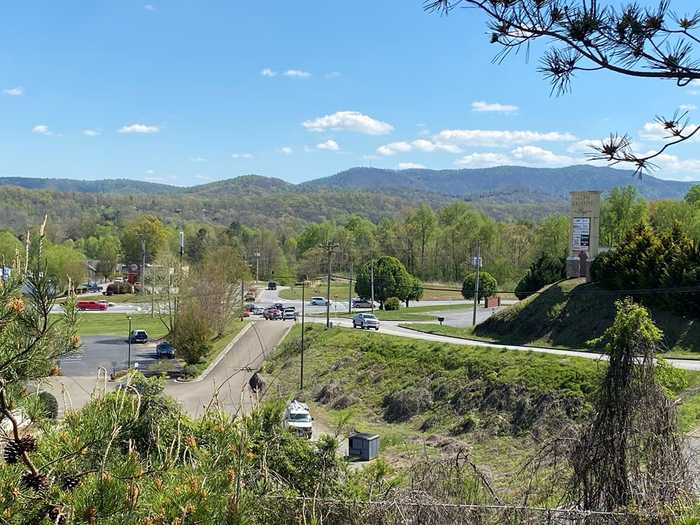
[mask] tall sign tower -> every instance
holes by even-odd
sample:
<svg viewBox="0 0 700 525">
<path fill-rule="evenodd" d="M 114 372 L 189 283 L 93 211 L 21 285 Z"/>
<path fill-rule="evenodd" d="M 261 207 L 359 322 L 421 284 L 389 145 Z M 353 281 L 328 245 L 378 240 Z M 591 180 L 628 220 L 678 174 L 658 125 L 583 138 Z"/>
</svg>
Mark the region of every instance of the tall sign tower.
<svg viewBox="0 0 700 525">
<path fill-rule="evenodd" d="M 568 278 L 585 277 L 590 278 L 590 266 L 593 260 L 598 256 L 599 250 L 600 217 L 601 201 L 601 191 L 586 191 L 584 192 L 571 192 L 571 218 L 569 237 L 569 250 L 566 267 Z"/>
</svg>

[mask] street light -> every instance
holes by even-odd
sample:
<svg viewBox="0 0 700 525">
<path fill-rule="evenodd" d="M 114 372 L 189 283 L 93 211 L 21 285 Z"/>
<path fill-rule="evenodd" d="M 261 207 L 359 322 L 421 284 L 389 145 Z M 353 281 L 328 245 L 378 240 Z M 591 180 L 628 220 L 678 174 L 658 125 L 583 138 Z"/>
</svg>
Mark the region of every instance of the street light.
<svg viewBox="0 0 700 525">
<path fill-rule="evenodd" d="M 132 318 L 129 314 L 127 317 L 128 323 L 128 351 L 127 369 L 128 371 L 131 367 L 131 346 L 132 336 L 131 338 L 132 330 Z"/>
</svg>

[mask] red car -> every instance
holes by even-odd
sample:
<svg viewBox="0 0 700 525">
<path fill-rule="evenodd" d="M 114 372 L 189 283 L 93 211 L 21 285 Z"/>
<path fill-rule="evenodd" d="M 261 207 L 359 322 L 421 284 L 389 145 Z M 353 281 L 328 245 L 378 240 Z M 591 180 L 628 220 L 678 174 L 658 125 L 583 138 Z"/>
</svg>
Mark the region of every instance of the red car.
<svg viewBox="0 0 700 525">
<path fill-rule="evenodd" d="M 108 305 L 106 302 L 91 300 L 82 300 L 77 302 L 77 309 L 83 311 L 89 310 L 92 311 L 104 311 L 108 309 Z"/>
</svg>

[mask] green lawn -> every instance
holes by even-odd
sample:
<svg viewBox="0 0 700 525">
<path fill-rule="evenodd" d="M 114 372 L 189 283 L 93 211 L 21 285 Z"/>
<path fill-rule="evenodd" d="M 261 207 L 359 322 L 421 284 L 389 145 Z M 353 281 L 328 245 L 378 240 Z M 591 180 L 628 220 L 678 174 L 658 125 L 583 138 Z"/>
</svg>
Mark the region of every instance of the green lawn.
<svg viewBox="0 0 700 525">
<path fill-rule="evenodd" d="M 123 335 L 126 339 L 128 332 L 128 324 L 127 315 L 122 313 L 118 314 L 112 313 L 80 313 L 78 327 L 80 336 L 116 336 Z M 146 330 L 151 338 L 161 338 L 167 334 L 167 329 L 158 316 L 154 318 L 147 314 L 132 314 L 132 330 L 141 329 Z"/>
<path fill-rule="evenodd" d="M 343 301 L 347 302 L 349 293 L 349 287 L 348 283 L 342 284 L 331 282 L 331 301 Z M 327 294 L 327 288 L 325 283 L 317 284 L 307 285 L 304 292 L 305 300 L 309 300 L 312 296 L 320 296 L 325 298 Z M 281 290 L 279 294 L 281 298 L 289 300 L 301 300 L 302 294 L 302 288 L 299 286 L 293 286 L 289 289 Z M 352 293 L 352 297 L 356 296 L 353 288 Z"/>
</svg>

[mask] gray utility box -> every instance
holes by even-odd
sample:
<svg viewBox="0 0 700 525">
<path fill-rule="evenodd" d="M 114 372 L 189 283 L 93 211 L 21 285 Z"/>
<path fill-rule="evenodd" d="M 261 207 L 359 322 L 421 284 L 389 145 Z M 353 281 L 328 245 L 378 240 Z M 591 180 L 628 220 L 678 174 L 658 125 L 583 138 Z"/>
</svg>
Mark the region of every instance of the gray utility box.
<svg viewBox="0 0 700 525">
<path fill-rule="evenodd" d="M 349 456 L 358 458 L 364 461 L 368 461 L 374 459 L 378 456 L 380 443 L 379 436 L 375 434 L 361 433 L 354 433 L 349 436 Z"/>
</svg>

